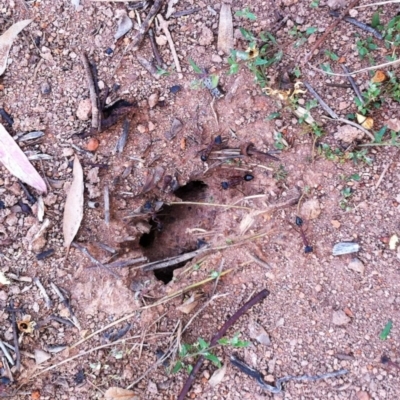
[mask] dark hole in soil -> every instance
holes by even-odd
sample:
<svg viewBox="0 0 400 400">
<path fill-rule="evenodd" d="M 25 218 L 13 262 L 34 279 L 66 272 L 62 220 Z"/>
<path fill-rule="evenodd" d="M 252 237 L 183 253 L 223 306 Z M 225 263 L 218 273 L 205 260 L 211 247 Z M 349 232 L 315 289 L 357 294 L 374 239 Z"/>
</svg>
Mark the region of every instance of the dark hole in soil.
<svg viewBox="0 0 400 400">
<path fill-rule="evenodd" d="M 190 181 L 185 185 L 180 187 L 174 191 L 175 196 L 183 200 L 190 201 L 198 201 L 204 199 L 206 190 L 208 186 L 202 181 Z"/>
<path fill-rule="evenodd" d="M 164 205 L 156 214 L 149 218 L 149 224 L 152 226 L 150 232 L 142 235 L 139 242 L 145 256 L 147 256 L 150 262 L 180 255 L 195 250 L 197 239 L 186 234 L 186 227 L 197 226 L 199 217 L 198 211 L 195 206 L 187 205 L 176 205 L 170 206 Z M 184 201 L 203 201 L 206 196 L 206 190 L 208 186 L 203 181 L 192 181 L 173 192 L 175 195 Z M 188 261 L 187 261 L 165 268 L 154 271 L 155 277 L 167 284 L 172 280 L 174 270 L 185 266 Z M 200 217 L 204 216 L 201 213 Z"/>
</svg>

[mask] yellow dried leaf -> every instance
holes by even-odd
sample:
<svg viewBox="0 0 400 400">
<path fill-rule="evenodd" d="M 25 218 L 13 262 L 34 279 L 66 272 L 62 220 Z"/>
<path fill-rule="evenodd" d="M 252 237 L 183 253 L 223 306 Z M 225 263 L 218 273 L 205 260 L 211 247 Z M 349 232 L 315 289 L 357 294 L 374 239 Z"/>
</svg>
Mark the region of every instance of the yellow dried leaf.
<svg viewBox="0 0 400 400">
<path fill-rule="evenodd" d="M 138 396 L 131 390 L 129 390 L 117 387 L 110 387 L 105 393 L 105 400 L 140 400 L 139 396 Z"/>
<path fill-rule="evenodd" d="M 69 249 L 70 246 L 79 229 L 83 217 L 84 195 L 84 180 L 82 167 L 77 156 L 75 154 L 73 169 L 73 180 L 67 196 L 64 210 L 63 223 L 64 246 Z"/>
<path fill-rule="evenodd" d="M 373 128 L 374 122 L 372 118 L 371 117 L 367 117 L 357 113 L 356 116 L 358 123 L 364 128 L 369 130 Z"/>
<path fill-rule="evenodd" d="M 8 56 L 11 47 L 13 42 L 17 36 L 27 25 L 34 20 L 30 19 L 28 20 L 23 20 L 18 22 L 14 24 L 8 29 L 0 36 L 0 77 L 6 69 Z"/>
<path fill-rule="evenodd" d="M 378 70 L 377 70 L 375 74 L 371 80 L 372 83 L 379 83 L 383 82 L 388 79 L 384 71 Z"/>
</svg>

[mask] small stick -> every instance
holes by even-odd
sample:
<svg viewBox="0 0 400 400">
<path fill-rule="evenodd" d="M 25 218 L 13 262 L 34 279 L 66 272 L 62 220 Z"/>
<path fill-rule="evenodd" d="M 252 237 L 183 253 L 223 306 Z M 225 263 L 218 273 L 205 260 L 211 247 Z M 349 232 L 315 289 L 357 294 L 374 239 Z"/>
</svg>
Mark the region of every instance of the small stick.
<svg viewBox="0 0 400 400">
<path fill-rule="evenodd" d="M 325 32 L 319 40 L 315 43 L 310 52 L 305 58 L 305 62 L 307 62 L 311 60 L 314 55 L 314 52 L 319 49 L 319 48 L 324 41 L 325 41 L 328 36 L 336 27 L 341 21 L 349 12 L 352 9 L 359 3 L 359 0 L 353 0 L 350 4 L 338 18 L 327 28 Z"/>
<path fill-rule="evenodd" d="M 112 254 L 113 255 L 115 255 L 118 251 L 112 247 L 104 243 L 100 242 L 92 242 L 94 245 Z"/>
<path fill-rule="evenodd" d="M 52 282 L 50 284 L 52 289 L 54 292 L 59 298 L 62 303 L 69 311 L 72 321 L 76 327 L 80 330 L 81 328 L 80 324 L 73 312 L 72 309 L 72 308 L 69 302 L 65 297 L 58 287 Z"/>
<path fill-rule="evenodd" d="M 347 67 L 346 66 L 341 64 L 343 71 L 347 74 L 346 76 L 358 98 L 363 105 L 364 103 L 364 99 L 361 93 L 359 88 L 354 80 L 350 74 L 350 73 Z"/>
<path fill-rule="evenodd" d="M 92 262 L 108 271 L 110 274 L 117 278 L 121 278 L 120 275 L 117 274 L 109 268 L 109 267 L 102 263 L 91 255 L 89 251 L 83 246 L 73 241 L 71 245 L 79 250 L 89 258 Z"/>
<path fill-rule="evenodd" d="M 150 38 L 150 42 L 153 53 L 156 63 L 159 68 L 163 68 L 164 67 L 164 63 L 163 61 L 156 42 L 153 29 L 150 28 L 148 32 L 149 38 Z"/>
<path fill-rule="evenodd" d="M 122 153 L 125 147 L 127 140 L 129 132 L 130 126 L 129 120 L 127 119 L 125 119 L 123 123 L 123 129 L 122 134 L 118 140 L 115 149 L 115 153 Z"/>
<path fill-rule="evenodd" d="M 104 219 L 107 226 L 109 225 L 110 221 L 110 204 L 109 189 L 108 185 L 105 185 L 104 190 Z"/>
<path fill-rule="evenodd" d="M 74 327 L 75 325 L 70 321 L 61 317 L 54 315 L 52 315 L 48 318 L 51 320 L 58 322 L 67 326 Z"/>
<path fill-rule="evenodd" d="M 138 50 L 141 44 L 155 17 L 160 10 L 165 0 L 156 0 L 150 10 L 146 18 L 141 25 L 138 32 L 130 44 L 129 44 L 124 52 L 125 54 L 130 48 L 134 51 Z"/>
<path fill-rule="evenodd" d="M 11 355 L 8 350 L 5 346 L 3 342 L 0 339 L 0 348 L 10 364 L 13 366 L 14 366 L 14 361 Z"/>
<path fill-rule="evenodd" d="M 251 308 L 258 303 L 267 297 L 270 293 L 266 288 L 256 295 L 249 301 L 244 304 L 234 315 L 230 317 L 220 329 L 213 337 L 210 342 L 210 347 L 216 346 L 218 342 L 225 334 L 230 327 L 235 324 L 237 320 Z M 177 400 L 184 400 L 194 381 L 197 373 L 201 367 L 204 360 L 204 356 L 200 356 L 197 361 L 187 380 L 178 397 Z"/>
<path fill-rule="evenodd" d="M 87 81 L 89 88 L 90 98 L 92 106 L 92 128 L 97 129 L 99 128 L 99 118 L 98 99 L 96 93 L 95 85 L 93 79 L 91 68 L 89 62 L 85 53 L 81 53 L 80 57 L 85 70 Z"/>
<path fill-rule="evenodd" d="M 161 77 L 160 76 L 156 67 L 154 64 L 143 57 L 138 55 L 137 58 L 137 60 L 140 64 L 151 76 L 157 80 Z"/>
<path fill-rule="evenodd" d="M 45 301 L 47 308 L 52 308 L 53 304 L 44 287 L 40 281 L 40 279 L 36 277 L 32 279 L 34 280 L 33 281 L 38 288 L 42 295 Z"/>
<path fill-rule="evenodd" d="M 10 307 L 8 310 L 11 314 L 13 333 L 14 345 L 16 357 L 15 366 L 16 371 L 19 371 L 21 366 L 21 356 L 19 346 L 18 334 L 18 330 L 15 313 L 18 312 L 18 309 L 14 309 L 14 303 L 12 299 L 10 302 Z"/>
<path fill-rule="evenodd" d="M 174 18 L 178 18 L 184 16 L 190 15 L 198 12 L 201 11 L 201 8 L 191 8 L 193 9 L 189 9 L 175 12 L 171 14 L 171 17 Z"/>
<path fill-rule="evenodd" d="M 267 263 L 255 255 L 250 253 L 251 252 L 247 252 L 247 255 L 256 263 L 266 269 L 270 270 L 271 268 L 271 266 Z"/>
<path fill-rule="evenodd" d="M 308 90 L 315 98 L 319 103 L 324 110 L 334 119 L 336 119 L 339 117 L 338 116 L 322 99 L 318 94 L 312 87 L 308 82 L 304 82 L 304 84 Z"/>
<path fill-rule="evenodd" d="M 9 378 L 11 382 L 14 382 L 14 379 L 9 365 L 7 361 L 6 357 L 2 357 L 1 360 L 3 367 L 5 371 L 5 374 L 3 371 L 3 376 Z M 0 396 L 0 398 L 4 397 L 5 396 Z M 15 396 L 11 396 L 9 397 L 13 397 Z"/>
<path fill-rule="evenodd" d="M 147 261 L 149 259 L 146 257 L 140 257 L 135 259 L 121 260 L 115 261 L 106 265 L 109 267 L 112 268 L 122 268 L 130 266 L 138 263 Z"/>
<path fill-rule="evenodd" d="M 175 46 L 168 28 L 169 24 L 161 15 L 158 15 L 157 17 L 161 28 L 167 38 L 171 51 L 174 61 L 177 72 L 181 75 L 182 70 L 180 64 L 179 59 L 176 52 Z"/>
</svg>

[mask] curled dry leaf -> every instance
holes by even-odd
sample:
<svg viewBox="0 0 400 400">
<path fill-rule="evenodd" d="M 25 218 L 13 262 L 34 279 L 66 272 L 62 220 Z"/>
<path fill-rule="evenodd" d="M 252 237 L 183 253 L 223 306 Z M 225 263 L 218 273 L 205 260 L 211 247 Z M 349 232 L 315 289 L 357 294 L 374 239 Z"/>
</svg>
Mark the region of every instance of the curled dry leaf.
<svg viewBox="0 0 400 400">
<path fill-rule="evenodd" d="M 83 216 L 84 194 L 84 189 L 83 170 L 81 165 L 77 156 L 75 154 L 73 169 L 73 180 L 67 196 L 64 211 L 63 224 L 64 245 L 68 250 L 79 229 Z"/>
<path fill-rule="evenodd" d="M 0 77 L 4 72 L 6 68 L 9 52 L 13 42 L 17 36 L 27 25 L 34 20 L 30 19 L 28 20 L 23 20 L 18 22 L 14 24 L 0 36 Z"/>
<path fill-rule="evenodd" d="M 161 179 L 163 176 L 165 172 L 164 168 L 157 166 L 151 173 L 149 170 L 148 175 L 146 181 L 143 188 L 142 193 L 146 193 L 150 191 L 155 188 L 157 184 Z"/>
<path fill-rule="evenodd" d="M 185 314 L 189 314 L 197 305 L 198 303 L 197 299 L 201 296 L 193 294 L 186 300 L 185 300 L 183 304 L 177 307 L 177 309 Z"/>
<path fill-rule="evenodd" d="M 226 373 L 227 369 L 227 365 L 226 362 L 223 366 L 215 371 L 209 380 L 209 383 L 211 387 L 214 387 L 221 383 Z"/>
<path fill-rule="evenodd" d="M 231 7 L 230 5 L 223 3 L 221 7 L 220 14 L 219 26 L 218 35 L 218 44 L 217 46 L 219 51 L 223 51 L 225 54 L 229 54 L 234 47 L 233 29 L 233 25 Z"/>
<path fill-rule="evenodd" d="M 361 114 L 356 113 L 356 117 L 359 124 L 366 129 L 369 130 L 373 128 L 374 122 L 372 118 L 371 117 L 367 117 Z"/>
<path fill-rule="evenodd" d="M 7 169 L 10 173 L 25 183 L 33 187 L 40 193 L 45 193 L 47 188 L 44 181 L 29 161 L 27 157 L 1 123 L 0 125 L 0 161 Z"/>
<path fill-rule="evenodd" d="M 105 392 L 105 396 L 104 399 L 107 400 L 140 400 L 139 396 L 138 396 L 131 390 L 129 390 L 117 387 L 111 387 Z"/>
<path fill-rule="evenodd" d="M 371 80 L 372 83 L 379 83 L 383 82 L 388 79 L 388 78 L 385 73 L 385 72 L 381 70 L 377 70 L 375 74 Z"/>
</svg>

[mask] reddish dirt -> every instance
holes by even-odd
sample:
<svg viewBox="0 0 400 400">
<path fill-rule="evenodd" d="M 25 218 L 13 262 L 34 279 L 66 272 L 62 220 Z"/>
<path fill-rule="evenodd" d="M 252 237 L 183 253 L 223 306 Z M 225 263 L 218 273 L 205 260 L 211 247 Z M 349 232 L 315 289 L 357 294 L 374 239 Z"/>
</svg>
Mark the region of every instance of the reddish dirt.
<svg viewBox="0 0 400 400">
<path fill-rule="evenodd" d="M 6 307 L 13 300 L 42 327 L 21 337 L 22 372 L 13 372 L 15 382 L 4 390 L 10 393 L 22 384 L 18 398 L 30 399 L 38 388 L 42 399 L 98 399 L 112 386 L 125 388 L 138 380 L 132 389 L 142 399 L 175 399 L 188 376 L 185 370 L 171 375 L 160 365 L 146 373 L 155 363 L 157 349 L 166 351 L 174 339 L 178 322 L 183 328 L 213 293 L 223 294 L 196 317 L 181 338 L 181 343 L 194 343 L 199 337 L 209 340 L 222 324 L 253 295 L 266 287 L 271 294 L 242 317 L 227 333 L 230 338 L 237 332 L 252 344 L 244 349 L 216 348 L 215 353 L 228 367 L 223 381 L 213 389 L 207 381 L 217 368 L 206 360 L 188 396 L 194 399 L 396 399 L 400 394 L 399 369 L 380 363 L 383 354 L 400 363 L 399 344 L 400 303 L 399 252 L 388 247 L 389 237 L 399 232 L 398 154 L 395 147 L 370 147 L 371 165 L 344 160 L 329 160 L 317 151 L 321 142 L 340 149 L 334 137 L 338 124 L 322 118 L 322 107 L 312 108 L 311 115 L 322 124 L 325 135 L 316 143 L 308 125 L 297 122 L 292 104 L 264 94 L 245 65 L 236 75 L 227 75 L 229 67 L 216 48 L 220 4 L 206 1 L 180 1 L 175 7 L 179 11 L 194 7 L 202 9 L 195 14 L 170 20 L 170 28 L 183 69 L 183 80 L 177 77 L 168 44 L 159 48 L 170 73 L 156 80 L 138 64 L 135 53 L 123 51 L 135 35 L 133 30 L 114 44 L 115 12 L 125 4 L 83 0 L 77 12 L 69 1 L 37 1 L 24 4 L 23 0 L 12 0 L 0 6 L 0 33 L 20 19 L 35 18 L 12 45 L 9 65 L 1 80 L 0 103 L 15 120 L 12 128 L 2 123 L 12 135 L 42 129 L 46 134 L 37 144 L 21 144 L 23 150 L 49 154 L 53 159 L 43 161 L 43 171 L 53 185 L 44 199 L 51 225 L 44 249 L 55 249 L 54 255 L 39 262 L 29 247 L 29 230 L 39 225 L 35 216 L 22 214 L 17 200 L 27 201 L 15 178 L 1 167 L 0 196 L 6 207 L 0 211 L 0 243 L 13 242 L 0 247 L 0 271 L 10 278 L 12 284 L 0 286 L 0 340 L 13 345 L 12 327 Z M 342 21 L 309 64 L 301 65 L 308 51 L 332 21 L 327 4 L 321 0 L 319 8 L 311 8 L 308 1 L 239 1 L 232 3 L 233 13 L 247 7 L 258 16 L 255 22 L 234 16 L 235 48 L 246 48 L 238 30 L 240 26 L 255 32 L 274 31 L 284 59 L 268 70 L 269 85 L 276 90 L 282 73 L 300 67 L 300 81 L 309 81 L 321 96 L 341 116 L 356 112 L 351 88 L 328 87 L 328 83 L 346 84 L 346 78 L 321 74 L 314 69 L 329 60 L 323 50 L 335 51 L 354 70 L 369 66 L 367 58 L 361 61 L 356 50 L 356 38 L 365 39 L 369 35 Z M 101 262 L 147 257 L 151 262 L 195 250 L 200 239 L 213 248 L 184 264 L 173 272 L 144 272 L 140 264 L 117 270 L 118 280 L 73 247 L 66 262 L 62 231 L 63 209 L 72 176 L 72 162 L 76 152 L 85 170 L 85 207 L 83 221 L 76 240 Z M 129 140 L 122 154 L 113 153 L 124 119 L 96 137 L 101 142 L 96 152 L 85 151 L 89 139 L 75 135 L 90 130 L 90 120 L 82 121 L 75 116 L 81 101 L 90 97 L 79 55 L 83 50 L 96 65 L 101 88 L 121 85 L 108 101 L 121 98 L 138 104 L 126 117 L 130 122 Z M 200 160 L 201 151 L 220 133 L 228 148 L 239 148 L 250 141 L 263 152 L 274 150 L 275 132 L 281 132 L 289 146 L 277 155 L 280 160 L 246 158 L 215 166 L 214 152 L 206 164 Z M 346 368 L 348 375 L 316 382 L 287 382 L 284 394 L 272 395 L 228 362 L 233 351 L 251 367 L 260 371 L 269 384 L 284 376 L 317 375 Z M 107 342 L 103 331 L 76 347 L 68 348 L 37 367 L 33 355 L 35 350 L 63 344 L 69 346 L 131 313 L 129 320 L 115 325 L 119 329 L 131 323 L 126 342 L 91 351 Z M 218 76 L 225 96 L 213 103 L 218 122 L 212 109 L 210 91 L 190 88 L 197 78 L 189 64 L 189 58 Z M 53 314 L 68 318 L 70 313 L 50 289 L 51 282 L 66 290 L 82 330 L 44 319 Z M 217 281 L 201 285 L 158 306 L 145 308 L 170 294 L 202 281 L 219 269 L 223 259 L 223 270 L 233 269 Z M 382 107 L 372 113 L 377 129 L 398 115 L 399 104 L 387 97 Z M 362 249 L 354 255 L 332 256 L 334 243 L 356 241 Z M 313 253 L 304 255 L 302 238 L 293 225 L 298 214 L 303 217 Z M 293 48 L 297 39 L 288 34 L 295 24 L 302 33 L 309 27 L 319 27 L 300 48 Z M 221 182 L 250 172 L 255 179 L 223 191 Z M 250 329 L 256 322 L 268 333 L 271 343 L 265 346 L 253 338 Z M 164 202 L 157 215 L 128 216 L 155 201 Z M 111 190 L 111 224 L 105 225 L 103 191 L 106 184 Z M 48 310 L 42 296 L 31 280 L 38 276 L 55 304 Z M 192 293 L 200 296 L 197 305 L 188 315 L 177 309 Z M 386 24 L 398 11 L 394 5 L 381 6 L 381 22 Z M 377 39 L 378 49 L 371 53 L 375 63 L 384 62 L 388 51 Z M 176 117 L 184 126 L 171 141 L 165 137 Z M 376 7 L 358 9 L 357 19 L 369 23 Z M 147 59 L 153 57 L 147 37 L 138 53 Z M 378 338 L 389 319 L 394 326 L 387 340 Z M 366 73 L 356 76 L 356 81 L 364 91 L 370 76 Z M 335 324 L 336 312 L 343 311 L 348 317 L 342 325 Z M 116 258 L 96 244 L 103 243 L 119 251 Z M 207 45 L 198 44 L 209 28 L 213 36 Z M 155 172 L 160 173 L 160 180 L 143 193 Z M 297 95 L 302 106 L 313 98 L 307 93 Z M 273 10 L 289 18 L 280 27 Z M 60 365 L 56 364 L 81 352 L 89 353 Z M 75 375 L 84 368 L 86 378 L 80 384 Z M 350 187 L 353 195 L 345 200 L 342 190 Z M 150 95 L 156 96 L 160 102 L 151 108 Z M 279 119 L 267 120 L 270 113 L 280 112 Z M 330 61 L 335 72 L 341 73 L 340 64 Z M 175 84 L 183 87 L 176 94 L 169 91 Z M 100 203 L 98 208 L 89 208 L 89 200 Z M 183 201 L 203 204 L 166 205 Z M 42 174 L 41 162 L 34 161 L 35 168 Z M 55 368 L 38 375 L 37 371 L 51 366 Z M 350 261 L 359 259 L 357 273 Z M 51 93 L 44 93 L 44 83 L 50 85 Z M 357 173 L 360 181 L 347 179 Z M 111 46 L 112 56 L 104 53 Z M 143 21 L 147 11 L 139 13 Z"/>
</svg>

